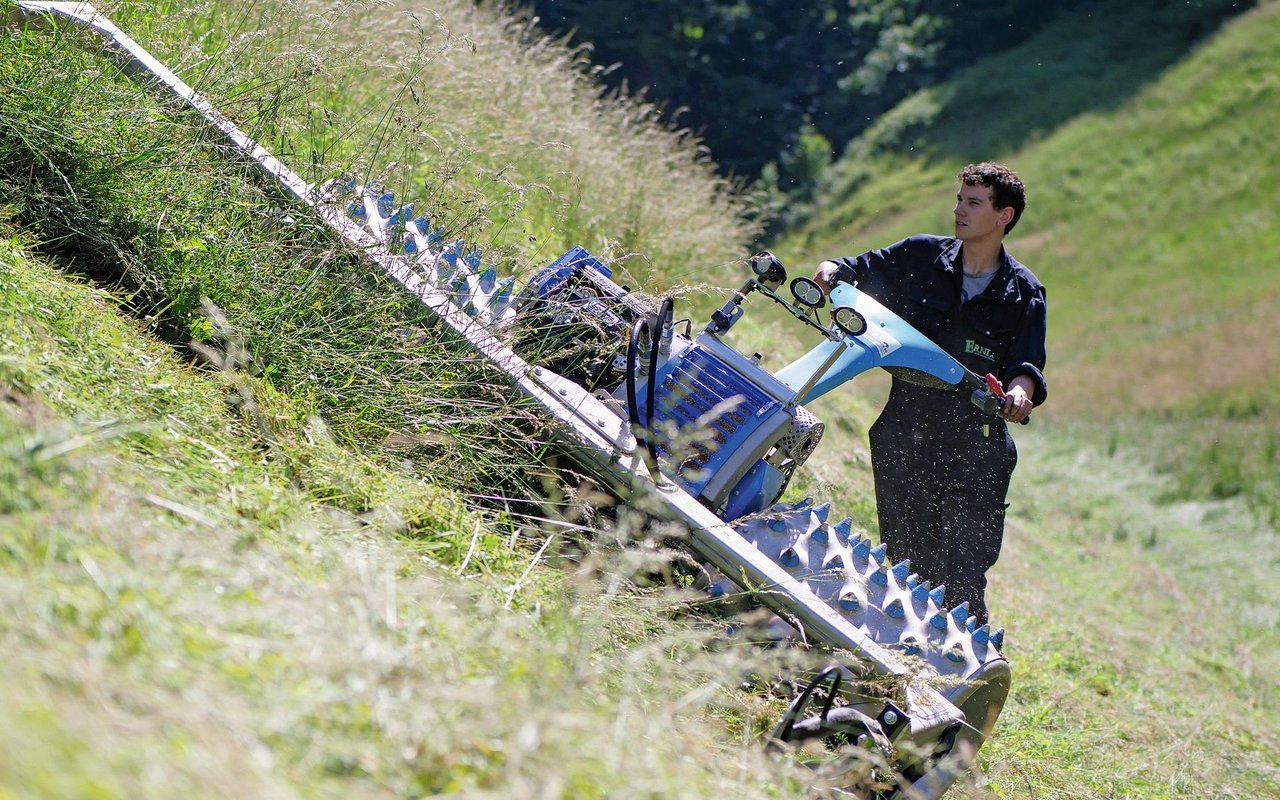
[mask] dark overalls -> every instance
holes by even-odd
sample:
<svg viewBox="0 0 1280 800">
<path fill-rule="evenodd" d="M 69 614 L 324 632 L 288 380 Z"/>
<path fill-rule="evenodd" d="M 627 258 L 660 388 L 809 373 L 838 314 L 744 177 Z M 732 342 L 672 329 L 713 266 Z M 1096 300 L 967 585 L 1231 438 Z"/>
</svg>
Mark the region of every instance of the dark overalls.
<svg viewBox="0 0 1280 800">
<path fill-rule="evenodd" d="M 893 560 L 910 559 L 912 570 L 935 584 L 946 584 L 948 607 L 965 601 L 981 625 L 987 621 L 985 572 L 996 562 L 1002 544 L 1007 490 L 1018 455 L 1004 420 L 983 415 L 969 400 L 969 390 L 924 387 L 895 376 L 886 406 L 869 432 L 881 536 Z M 954 238 L 920 235 L 857 257 L 832 260 L 840 267 L 835 279 L 854 283 L 905 319 L 976 374 L 994 373 L 1005 385 L 1019 375 L 1030 375 L 1036 382 L 1032 402 L 1039 406 L 1047 396 L 1044 378 L 1046 319 L 1045 290 L 1033 274 L 1002 250 L 1002 263 L 986 291 L 961 304 L 960 241 Z"/>
</svg>

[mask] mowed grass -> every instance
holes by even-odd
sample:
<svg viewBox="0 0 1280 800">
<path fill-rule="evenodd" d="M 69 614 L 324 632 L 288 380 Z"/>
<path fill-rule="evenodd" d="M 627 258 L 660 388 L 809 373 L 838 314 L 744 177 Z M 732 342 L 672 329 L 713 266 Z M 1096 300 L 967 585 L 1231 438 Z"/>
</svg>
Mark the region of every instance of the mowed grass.
<svg viewBox="0 0 1280 800">
<path fill-rule="evenodd" d="M 1016 146 L 947 158 L 881 154 L 867 164 L 873 176 L 847 197 L 831 199 L 854 210 L 854 224 L 806 231 L 778 249 L 800 270 L 834 254 L 857 253 L 921 230 L 948 232 L 955 173 L 968 159 L 1003 159 L 1027 178 L 1029 209 L 1008 247 L 1045 281 L 1050 298 L 1050 399 L 1028 429 L 1016 431 L 1021 453 L 1004 555 L 991 574 L 993 616 L 1008 627 L 1015 685 L 995 738 L 984 751 L 989 793 L 1001 797 L 1073 798 L 1266 797 L 1280 796 L 1279 615 L 1276 598 L 1280 428 L 1280 347 L 1276 335 L 1280 217 L 1273 196 L 1280 179 L 1273 124 L 1280 110 L 1280 3 L 1264 3 L 1227 24 L 1168 70 Z M 961 130 L 1001 130 L 1000 104 L 980 104 L 962 90 L 999 85 L 1010 104 L 1037 84 L 1037 70 L 1021 81 L 1009 67 L 1058 50 L 1054 37 L 1075 29 L 1069 53 L 1087 54 L 1107 44 L 1108 30 L 1069 22 L 1021 51 L 974 68 L 949 97 L 957 115 L 971 124 L 923 128 L 924 142 L 947 142 Z M 864 510 L 872 502 L 864 432 L 878 409 L 884 382 L 868 381 L 870 387 L 818 403 L 841 445 L 814 456 L 827 484 Z M 760 338 L 777 342 L 780 326 Z"/>
<path fill-rule="evenodd" d="M 1085 424 L 1048 422 L 1019 436 L 1022 461 L 1015 479 L 1005 549 L 990 577 L 993 612 L 1008 625 L 1015 685 L 995 738 L 984 754 L 993 791 L 1000 797 L 1116 798 L 1261 798 L 1280 793 L 1280 599 L 1275 591 L 1280 536 L 1242 499 L 1169 501 L 1176 481 L 1154 470 L 1142 441 Z"/>
</svg>

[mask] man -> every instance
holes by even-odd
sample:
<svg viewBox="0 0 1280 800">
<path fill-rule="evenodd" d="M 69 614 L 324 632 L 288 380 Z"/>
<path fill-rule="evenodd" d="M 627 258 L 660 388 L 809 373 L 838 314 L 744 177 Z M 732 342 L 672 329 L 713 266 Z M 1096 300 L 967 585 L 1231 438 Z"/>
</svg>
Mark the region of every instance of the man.
<svg viewBox="0 0 1280 800">
<path fill-rule="evenodd" d="M 1045 289 L 1035 276 L 1007 253 L 1002 242 L 1025 209 L 1025 187 L 1015 173 L 1001 164 L 981 163 L 963 168 L 954 213 L 955 237 L 917 235 L 880 250 L 821 263 L 814 277 L 827 291 L 838 280 L 855 284 L 906 320 L 978 375 L 993 374 L 1003 382 L 1008 396 L 998 419 L 983 415 L 968 399 L 968 392 L 919 386 L 895 376 L 885 408 L 869 432 L 881 537 L 894 560 L 908 559 L 923 579 L 945 586 L 950 607 L 965 601 L 980 625 L 987 622 L 985 573 L 996 562 L 1002 544 L 1007 491 L 1018 454 L 1005 422 L 1019 423 L 1046 398 L 1045 365 L 1046 308 Z"/>
</svg>

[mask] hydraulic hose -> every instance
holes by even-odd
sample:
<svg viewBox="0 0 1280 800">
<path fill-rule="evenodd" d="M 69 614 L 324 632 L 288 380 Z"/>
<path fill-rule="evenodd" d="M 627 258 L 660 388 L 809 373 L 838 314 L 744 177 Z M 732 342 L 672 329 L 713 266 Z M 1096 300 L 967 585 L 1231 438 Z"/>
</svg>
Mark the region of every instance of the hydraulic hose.
<svg viewBox="0 0 1280 800">
<path fill-rule="evenodd" d="M 648 416 L 647 426 L 652 424 L 656 400 L 657 370 L 663 338 L 668 327 L 673 321 L 673 301 L 668 297 L 663 299 L 653 324 L 648 368 L 650 378 L 647 386 L 646 405 Z M 656 462 L 656 444 L 651 452 Z"/>
<path fill-rule="evenodd" d="M 654 331 L 654 316 L 648 315 L 635 320 L 631 329 L 627 351 L 626 382 L 628 409 L 633 434 L 640 445 L 650 471 L 656 474 L 658 465 L 656 444 L 653 440 L 649 428 L 653 418 L 654 388 L 654 380 L 656 376 L 657 336 Z M 640 417 L 637 395 L 636 376 L 642 339 L 647 334 L 652 342 L 649 355 L 649 384 L 647 394 L 646 419 L 642 421 Z"/>
<path fill-rule="evenodd" d="M 842 680 L 841 668 L 837 666 L 830 666 L 817 675 L 791 704 L 771 735 L 771 739 L 777 742 L 787 742 L 797 721 L 805 712 L 816 689 L 823 684 L 829 681 L 831 686 L 824 703 L 820 717 L 824 722 L 830 713 Z"/>
</svg>

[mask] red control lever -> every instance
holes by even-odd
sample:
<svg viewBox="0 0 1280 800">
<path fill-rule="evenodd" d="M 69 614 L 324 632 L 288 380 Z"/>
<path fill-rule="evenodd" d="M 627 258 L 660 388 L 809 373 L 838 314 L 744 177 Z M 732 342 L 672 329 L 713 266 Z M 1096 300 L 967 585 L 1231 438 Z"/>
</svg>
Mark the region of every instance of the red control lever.
<svg viewBox="0 0 1280 800">
<path fill-rule="evenodd" d="M 1000 398 L 1004 400 L 1007 396 L 1000 381 L 992 374 L 990 372 L 985 376 L 990 392 Z"/>
<path fill-rule="evenodd" d="M 993 374 L 989 373 L 985 376 L 990 393 L 1001 399 L 1002 405 L 1007 398 L 1007 394 L 1000 382 Z M 1024 425 L 1029 424 L 1030 419 L 1028 415 L 1019 422 Z"/>
</svg>

